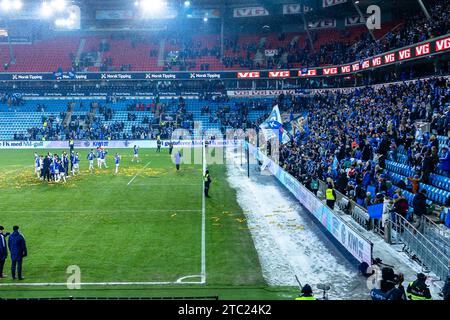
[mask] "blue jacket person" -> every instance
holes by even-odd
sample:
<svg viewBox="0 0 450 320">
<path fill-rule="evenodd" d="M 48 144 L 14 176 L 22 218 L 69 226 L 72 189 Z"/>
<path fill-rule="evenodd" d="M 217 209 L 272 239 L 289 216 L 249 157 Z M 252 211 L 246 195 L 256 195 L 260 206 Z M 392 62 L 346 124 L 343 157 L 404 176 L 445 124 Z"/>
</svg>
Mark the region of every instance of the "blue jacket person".
<svg viewBox="0 0 450 320">
<path fill-rule="evenodd" d="M 2 226 L 0 226 L 0 278 L 5 278 L 5 276 L 3 274 L 3 270 L 5 261 L 8 255 L 7 247 L 6 238 L 10 233 L 3 234 L 4 227 Z"/>
<path fill-rule="evenodd" d="M 27 256 L 27 249 L 25 240 L 22 234 L 19 233 L 19 227 L 14 225 L 13 229 L 13 233 L 9 237 L 8 245 L 10 252 L 12 263 L 11 268 L 12 274 L 12 278 L 16 280 L 16 266 L 19 280 L 23 280 L 22 273 L 22 262 L 23 258 Z"/>
</svg>

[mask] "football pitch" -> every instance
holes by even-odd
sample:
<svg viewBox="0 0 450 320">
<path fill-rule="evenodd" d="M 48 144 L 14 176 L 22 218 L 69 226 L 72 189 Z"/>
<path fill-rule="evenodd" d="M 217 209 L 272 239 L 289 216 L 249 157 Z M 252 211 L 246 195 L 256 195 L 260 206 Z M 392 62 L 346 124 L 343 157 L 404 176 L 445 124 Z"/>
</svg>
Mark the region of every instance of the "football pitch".
<svg viewBox="0 0 450 320">
<path fill-rule="evenodd" d="M 184 297 L 217 296 L 223 299 L 289 299 L 296 295 L 296 288 L 284 287 L 268 287 L 264 280 L 256 251 L 242 211 L 236 201 L 235 191 L 226 182 L 226 165 L 207 165 L 213 180 L 210 191 L 211 198 L 204 198 L 203 193 L 202 164 L 181 164 L 181 170 L 177 172 L 167 150 L 140 149 L 140 163 L 132 162 L 132 149 L 110 149 L 107 161 L 108 168 L 98 169 L 95 161 L 95 173 L 88 172 L 87 149 L 79 149 L 81 175 L 69 178 L 67 183 L 48 183 L 40 181 L 34 173 L 34 150 L 0 150 L 0 225 L 4 226 L 6 232 L 12 232 L 12 225 L 19 225 L 27 243 L 28 255 L 24 260 L 24 281 L 11 280 L 9 256 L 6 261 L 4 273 L 9 277 L 0 280 L 0 298 L 45 297 Z M 73 273 L 74 268 L 79 269 L 81 289 L 67 289 L 67 280 Z M 117 152 L 122 156 L 119 172 L 116 176 L 113 155 Z M 62 150 L 49 150 L 60 154 Z"/>
</svg>

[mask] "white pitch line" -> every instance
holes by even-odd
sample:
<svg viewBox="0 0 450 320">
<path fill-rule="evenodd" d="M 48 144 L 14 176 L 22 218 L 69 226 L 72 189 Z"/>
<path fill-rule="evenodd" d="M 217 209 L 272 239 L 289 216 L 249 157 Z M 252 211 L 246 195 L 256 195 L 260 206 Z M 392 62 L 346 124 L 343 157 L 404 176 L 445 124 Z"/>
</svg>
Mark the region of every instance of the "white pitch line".
<svg viewBox="0 0 450 320">
<path fill-rule="evenodd" d="M 134 177 L 129 181 L 127 185 L 130 185 L 135 179 L 138 175 L 138 173 L 136 173 Z M 141 171 L 147 167 L 151 162 L 150 160 L 141 170 Z"/>
<path fill-rule="evenodd" d="M 73 282 L 67 283 L 64 282 L 60 283 L 27 283 L 0 283 L 0 287 L 24 287 L 29 286 L 27 287 L 48 286 L 68 286 L 68 285 L 72 286 L 76 285 L 85 286 L 127 286 L 125 285 L 132 286 L 139 286 L 139 285 L 143 286 L 152 285 L 150 286 L 159 285 L 175 285 L 198 284 L 203 284 L 203 281 L 177 282 L 169 281 L 167 282 L 99 282 L 71 283 Z"/>
<path fill-rule="evenodd" d="M 126 210 L 128 209 L 120 210 L 103 211 L 87 210 L 38 210 L 40 211 L 34 210 L 0 210 L 1 212 L 14 213 L 19 213 L 23 212 L 28 213 L 28 212 L 37 213 L 90 213 L 90 212 L 98 214 L 107 213 L 133 212 L 149 212 L 147 211 L 154 212 L 199 212 L 203 210 L 199 209 L 140 209 Z"/>
<path fill-rule="evenodd" d="M 205 233 L 205 226 L 206 222 L 205 211 L 205 199 L 204 188 L 205 183 L 203 175 L 205 174 L 206 168 L 206 158 L 204 141 L 202 142 L 203 148 L 203 160 L 202 187 L 203 185 L 202 194 L 202 213 L 201 242 L 201 282 L 206 283 L 206 254 Z"/>
</svg>

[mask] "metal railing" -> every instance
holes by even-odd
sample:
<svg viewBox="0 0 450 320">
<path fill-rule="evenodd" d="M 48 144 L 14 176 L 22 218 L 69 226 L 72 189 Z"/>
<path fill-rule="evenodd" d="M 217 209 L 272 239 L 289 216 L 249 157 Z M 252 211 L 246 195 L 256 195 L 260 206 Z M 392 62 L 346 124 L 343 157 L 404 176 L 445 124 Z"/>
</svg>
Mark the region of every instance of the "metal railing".
<svg viewBox="0 0 450 320">
<path fill-rule="evenodd" d="M 442 280 L 447 278 L 448 269 L 448 265 L 450 261 L 450 256 L 442 251 L 422 233 L 417 229 L 403 217 L 395 213 L 392 213 L 388 221 L 387 228 L 389 228 L 390 239 L 391 243 L 404 244 L 403 250 L 409 254 L 413 258 L 417 258 L 422 265 L 422 267 L 426 267 L 430 271 L 434 273 Z"/>
<path fill-rule="evenodd" d="M 442 228 L 431 220 L 428 216 L 421 216 L 421 225 L 422 231 L 425 237 L 435 244 L 435 246 L 439 248 L 442 252 L 449 256 L 450 256 L 450 233 L 449 229 L 445 226 Z"/>
<path fill-rule="evenodd" d="M 404 218 L 394 213 L 386 220 L 384 225 L 381 219 L 371 219 L 366 209 L 360 206 L 355 202 L 336 190 L 336 206 L 345 213 L 351 215 L 356 222 L 367 230 L 371 230 L 382 237 L 389 243 L 400 243 L 404 244 L 404 249 L 412 258 L 416 258 L 421 263 L 423 267 L 435 273 L 441 279 L 447 279 L 448 265 L 450 261 L 450 233 L 446 230 L 440 228 L 427 217 L 423 215 L 420 227 L 420 232 L 410 223 Z M 325 182 L 319 180 L 319 191 L 323 196 L 327 187 Z"/>
</svg>

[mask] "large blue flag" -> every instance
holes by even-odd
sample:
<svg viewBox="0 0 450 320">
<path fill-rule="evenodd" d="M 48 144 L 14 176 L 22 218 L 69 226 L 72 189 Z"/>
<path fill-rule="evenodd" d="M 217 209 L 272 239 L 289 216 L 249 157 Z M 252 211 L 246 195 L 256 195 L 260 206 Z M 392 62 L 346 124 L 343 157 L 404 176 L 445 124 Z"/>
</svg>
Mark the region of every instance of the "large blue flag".
<svg viewBox="0 0 450 320">
<path fill-rule="evenodd" d="M 278 137 L 279 141 L 284 144 L 290 141 L 290 137 L 284 129 L 282 125 L 282 121 L 278 105 L 275 105 L 268 119 L 261 124 L 260 126 L 266 139 L 269 140 Z"/>
</svg>

